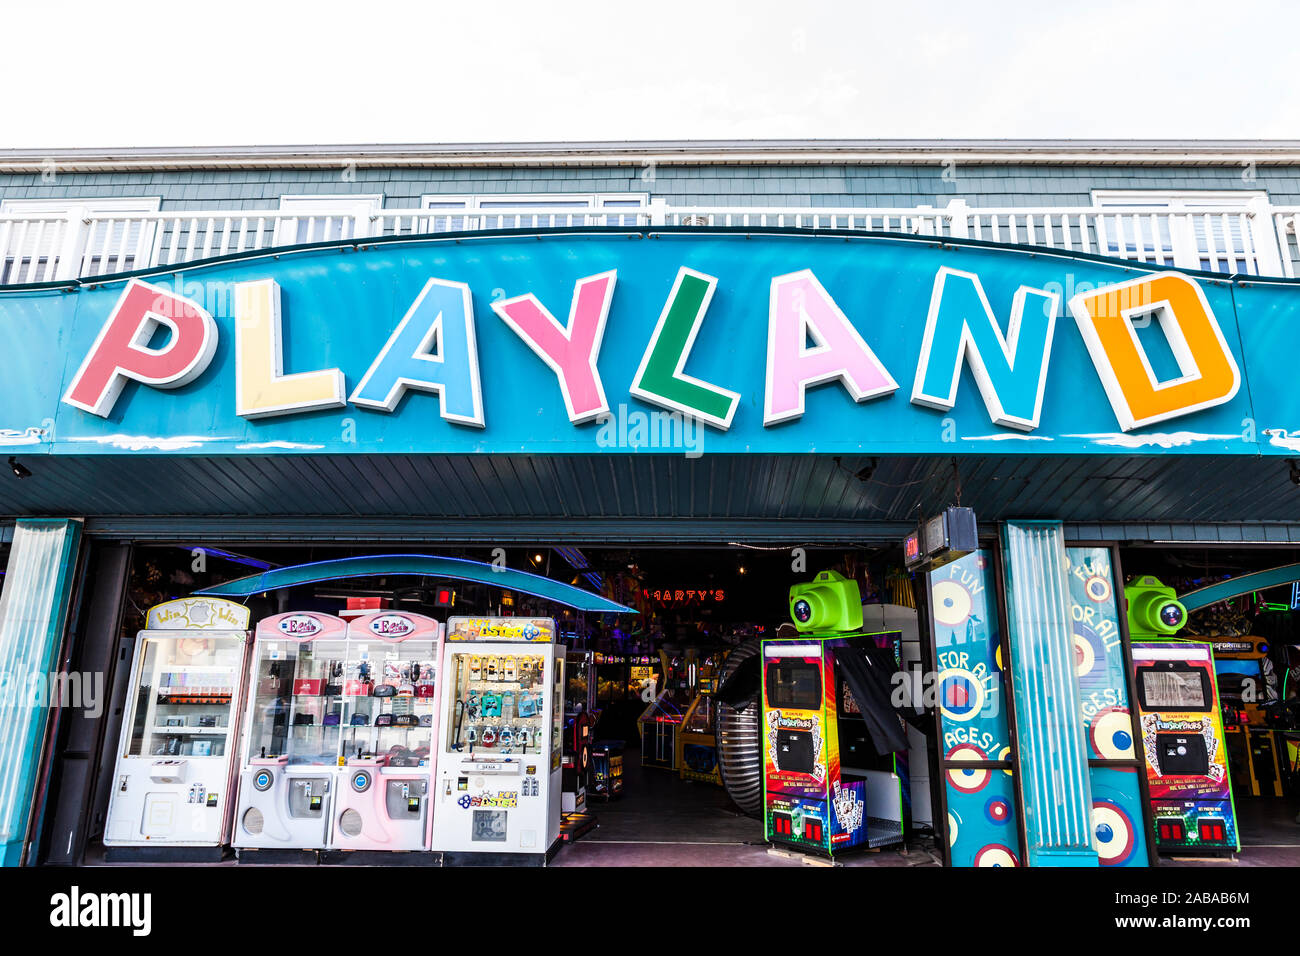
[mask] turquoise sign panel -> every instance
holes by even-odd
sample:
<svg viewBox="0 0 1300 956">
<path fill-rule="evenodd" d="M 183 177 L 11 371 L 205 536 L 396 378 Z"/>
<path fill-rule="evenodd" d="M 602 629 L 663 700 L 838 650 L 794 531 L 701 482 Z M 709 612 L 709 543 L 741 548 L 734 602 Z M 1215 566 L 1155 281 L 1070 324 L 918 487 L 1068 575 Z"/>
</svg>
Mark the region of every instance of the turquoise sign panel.
<svg viewBox="0 0 1300 956">
<path fill-rule="evenodd" d="M 1092 809 L 1093 841 L 1101 866 L 1145 867 L 1149 862 L 1139 780 L 1134 763 L 1137 759 L 1115 582 L 1109 547 L 1066 547 L 1076 669 L 1081 693 L 1081 715 L 1088 751 Z"/>
<path fill-rule="evenodd" d="M 1295 454 L 1292 437 L 1300 435 L 1300 402 L 1288 382 L 1298 288 L 1293 284 L 1235 288 L 1225 280 L 1093 259 L 921 240 L 799 235 L 746 235 L 688 230 L 664 233 L 533 234 L 424 239 L 288 251 L 51 290 L 0 291 L 0 326 L 5 330 L 6 373 L 0 380 L 0 445 L 61 454 L 475 453 L 1063 453 L 1164 453 Z"/>
<path fill-rule="evenodd" d="M 1005 686 L 1000 654 L 1001 637 L 994 577 L 989 554 L 980 550 L 930 572 L 930 613 L 935 639 L 937 670 L 935 694 L 940 713 L 942 739 L 940 751 L 947 764 L 944 771 L 951 861 L 954 866 L 1019 866 L 1019 834 Z"/>
</svg>

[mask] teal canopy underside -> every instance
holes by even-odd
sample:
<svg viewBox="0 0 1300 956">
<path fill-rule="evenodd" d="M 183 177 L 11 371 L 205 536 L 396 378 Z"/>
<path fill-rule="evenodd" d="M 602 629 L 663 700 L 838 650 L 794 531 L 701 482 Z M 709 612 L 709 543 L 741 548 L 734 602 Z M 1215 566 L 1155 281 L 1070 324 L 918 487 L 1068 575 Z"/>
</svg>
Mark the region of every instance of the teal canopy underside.
<svg viewBox="0 0 1300 956">
<path fill-rule="evenodd" d="M 538 575 L 471 560 L 427 555 L 382 555 L 346 558 L 273 569 L 195 592 L 202 596 L 243 597 L 288 587 L 347 578 L 410 575 L 426 576 L 481 583 L 546 599 L 581 611 L 605 613 L 638 613 L 629 608 L 582 589 Z"/>
<path fill-rule="evenodd" d="M 1224 581 L 1180 595 L 1179 600 L 1189 613 L 1215 603 L 1255 591 L 1292 583 L 1300 580 L 1300 564 L 1294 564 L 1234 577 Z"/>
</svg>

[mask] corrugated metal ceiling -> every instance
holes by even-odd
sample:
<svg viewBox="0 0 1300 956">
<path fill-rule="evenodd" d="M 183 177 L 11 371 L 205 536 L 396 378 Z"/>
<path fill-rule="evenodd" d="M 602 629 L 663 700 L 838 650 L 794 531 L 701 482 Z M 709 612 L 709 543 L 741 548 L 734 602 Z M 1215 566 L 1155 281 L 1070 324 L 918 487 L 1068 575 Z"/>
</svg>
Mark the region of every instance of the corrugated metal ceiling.
<svg viewBox="0 0 1300 956">
<path fill-rule="evenodd" d="M 657 523 L 705 522 L 719 534 L 735 527 L 864 523 L 899 526 L 956 499 L 957 481 L 951 458 L 902 456 L 879 459 L 868 482 L 855 476 L 874 459 L 809 455 L 709 455 L 699 458 L 613 454 L 570 456 L 263 456 L 259 457 L 19 456 L 32 473 L 28 479 L 0 476 L 0 514 L 132 519 L 176 516 L 260 520 L 269 528 L 276 518 L 293 518 L 297 527 L 342 527 L 379 519 L 438 520 L 488 524 L 536 522 L 591 537 L 591 528 L 650 528 Z M 1300 522 L 1300 489 L 1291 482 L 1286 461 L 1242 456 L 973 456 L 958 459 L 962 503 L 975 508 L 982 522 L 1017 517 L 1059 518 L 1070 522 Z M 198 527 L 196 522 L 165 522 L 178 528 Z"/>
</svg>

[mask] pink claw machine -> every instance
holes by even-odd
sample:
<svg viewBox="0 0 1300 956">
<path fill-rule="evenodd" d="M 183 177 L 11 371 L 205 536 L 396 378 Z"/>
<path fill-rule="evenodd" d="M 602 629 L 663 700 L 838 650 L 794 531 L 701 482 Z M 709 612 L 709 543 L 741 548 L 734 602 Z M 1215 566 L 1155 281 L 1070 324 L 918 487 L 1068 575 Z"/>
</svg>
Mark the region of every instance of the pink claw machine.
<svg viewBox="0 0 1300 956">
<path fill-rule="evenodd" d="M 345 695 L 350 686 L 344 672 L 347 661 L 347 621 L 326 613 L 313 611 L 279 614 L 259 621 L 255 633 L 254 660 L 245 726 L 245 748 L 233 842 L 243 860 L 265 850 L 316 851 L 328 845 L 340 751 Z"/>
<path fill-rule="evenodd" d="M 417 851 L 429 849 L 433 816 L 431 798 L 436 762 L 434 747 L 438 726 L 437 683 L 444 626 L 428 616 L 382 609 L 353 619 L 348 624 L 346 669 L 358 673 L 367 662 L 373 678 L 369 686 L 346 685 L 340 718 L 342 766 L 335 802 L 331 848 L 340 850 Z"/>
</svg>

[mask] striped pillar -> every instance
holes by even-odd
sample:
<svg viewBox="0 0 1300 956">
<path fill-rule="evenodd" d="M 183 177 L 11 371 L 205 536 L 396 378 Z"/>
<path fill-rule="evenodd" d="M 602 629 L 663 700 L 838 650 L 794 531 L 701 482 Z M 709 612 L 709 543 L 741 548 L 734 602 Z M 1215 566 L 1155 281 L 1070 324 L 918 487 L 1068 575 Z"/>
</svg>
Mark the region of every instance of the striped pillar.
<svg viewBox="0 0 1300 956">
<path fill-rule="evenodd" d="M 75 520 L 22 519 L 15 526 L 7 570 L 0 595 L 0 866 L 15 866 L 21 863 L 50 701 L 50 672 L 57 662 L 80 541 L 81 523 Z"/>
<path fill-rule="evenodd" d="M 1021 521 L 1002 524 L 1005 586 L 1021 790 L 1029 865 L 1043 866 L 1098 866 L 1098 857 L 1092 845 L 1090 784 L 1086 744 L 1081 719 L 1081 697 L 1077 675 L 1062 522 L 1052 521 Z"/>
</svg>

